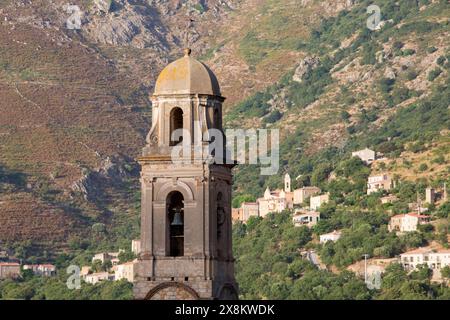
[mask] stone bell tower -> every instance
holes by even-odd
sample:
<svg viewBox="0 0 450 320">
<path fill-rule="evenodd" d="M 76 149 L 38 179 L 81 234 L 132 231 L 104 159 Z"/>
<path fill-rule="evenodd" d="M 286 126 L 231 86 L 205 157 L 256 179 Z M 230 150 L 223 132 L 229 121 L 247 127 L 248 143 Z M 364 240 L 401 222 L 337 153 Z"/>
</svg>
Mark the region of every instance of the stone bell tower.
<svg viewBox="0 0 450 320">
<path fill-rule="evenodd" d="M 197 161 L 178 163 L 171 156 L 173 149 L 187 143 L 186 139 L 190 139 L 189 143 L 194 144 L 194 131 L 202 132 L 200 144 L 207 147 L 210 143 L 209 129 L 215 129 L 223 134 L 222 123 L 222 104 L 224 100 L 216 77 L 210 69 L 192 57 L 190 49 L 185 49 L 185 56 L 168 65 L 158 77 L 152 99 L 152 125 L 143 154 L 138 160 L 142 167 L 141 176 L 142 195 L 141 230 L 141 251 L 136 268 L 136 277 L 134 292 L 136 299 L 238 299 L 238 289 L 234 276 L 234 261 L 232 253 L 231 212 L 232 165 L 213 160 L 207 155 L 193 156 Z M 174 134 L 176 129 L 182 129 L 191 134 L 176 139 Z"/>
</svg>

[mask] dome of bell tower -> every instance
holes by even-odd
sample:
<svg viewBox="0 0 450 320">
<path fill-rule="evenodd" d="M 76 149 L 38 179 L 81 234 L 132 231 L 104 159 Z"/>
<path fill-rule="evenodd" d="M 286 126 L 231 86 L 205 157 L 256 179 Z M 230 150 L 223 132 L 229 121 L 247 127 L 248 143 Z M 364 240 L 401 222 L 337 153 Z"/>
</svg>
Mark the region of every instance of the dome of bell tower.
<svg viewBox="0 0 450 320">
<path fill-rule="evenodd" d="M 162 95 L 189 94 L 200 94 L 216 96 L 221 96 L 220 87 L 217 79 L 213 72 L 204 64 L 191 56 L 191 49 L 185 49 L 185 56 L 171 63 L 164 68 L 158 77 L 156 82 L 154 96 Z"/>
</svg>

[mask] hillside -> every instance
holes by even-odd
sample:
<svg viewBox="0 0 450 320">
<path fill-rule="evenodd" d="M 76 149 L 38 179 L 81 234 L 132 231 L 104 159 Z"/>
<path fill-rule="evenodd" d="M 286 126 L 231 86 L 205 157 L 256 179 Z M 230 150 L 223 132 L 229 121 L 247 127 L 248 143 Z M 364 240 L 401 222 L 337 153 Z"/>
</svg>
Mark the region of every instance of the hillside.
<svg viewBox="0 0 450 320">
<path fill-rule="evenodd" d="M 150 120 L 148 97 L 158 73 L 167 62 L 180 55 L 180 48 L 187 43 L 214 68 L 223 84 L 224 95 L 228 97 L 227 108 L 259 89 L 264 88 L 279 78 L 281 73 L 294 66 L 301 53 L 290 45 L 256 61 L 246 54 L 246 36 L 240 32 L 247 29 L 249 21 L 244 16 L 262 16 L 268 21 L 287 15 L 286 8 L 270 1 L 190 1 L 186 3 L 179 1 L 135 1 L 113 0 L 108 7 L 98 6 L 96 1 L 73 1 L 82 10 L 80 30 L 68 30 L 67 21 L 74 14 L 63 1 L 22 1 L 3 1 L 0 7 L 1 34 L 0 69 L 1 102 L 0 145 L 0 163 L 5 174 L 1 181 L 1 237 L 3 241 L 67 242 L 70 234 L 89 234 L 94 223 L 103 223 L 112 231 L 118 219 L 137 221 L 138 205 L 129 201 L 130 195 L 138 190 L 138 184 L 135 157 L 139 154 Z M 320 15 L 314 17 L 313 12 L 322 12 L 323 6 L 312 1 L 300 4 L 307 9 L 291 23 L 313 16 L 316 25 L 320 20 Z M 297 35 L 286 28 L 286 43 L 294 42 Z M 187 16 L 195 20 L 189 32 L 185 33 Z M 254 33 L 264 33 L 256 19 L 250 23 L 255 27 Z M 327 10 L 327 17 L 346 7 L 341 5 L 335 10 Z M 273 28 L 270 33 L 272 43 L 276 38 Z M 285 55 L 293 57 L 289 63 L 284 60 Z M 219 42 L 224 42 L 220 50 L 216 50 Z M 303 34 L 309 33 L 305 24 Z M 109 181 L 110 187 L 100 182 Z M 239 78 L 227 78 L 230 74 Z"/>
<path fill-rule="evenodd" d="M 256 125 L 280 129 L 282 170 L 296 177 L 301 174 L 306 185 L 317 164 L 324 159 L 333 167 L 341 156 L 359 148 L 370 147 L 388 156 L 396 158 L 411 145 L 419 144 L 421 150 L 431 149 L 441 134 L 448 137 L 448 112 L 447 105 L 448 80 L 449 28 L 448 24 L 449 4 L 442 1 L 429 2 L 401 1 L 394 5 L 388 1 L 380 2 L 383 20 L 387 21 L 379 31 L 371 31 L 365 27 L 365 10 L 367 2 L 362 1 L 348 10 L 342 11 L 338 16 L 322 20 L 321 25 L 311 30 L 309 38 L 303 40 L 300 49 L 306 57 L 297 67 L 290 70 L 277 82 L 240 103 L 227 114 L 228 126 L 238 125 L 244 118 L 248 126 Z M 281 176 L 255 178 L 256 168 L 247 166 L 238 169 L 237 181 L 244 185 L 251 184 L 251 195 L 261 194 L 266 183 L 274 188 L 280 185 Z M 444 167 L 448 160 L 443 154 L 444 160 Z"/>
<path fill-rule="evenodd" d="M 279 176 L 263 177 L 255 166 L 241 166 L 236 170 L 235 195 L 259 196 L 267 185 L 274 187 L 279 186 L 283 172 L 302 177 L 295 185 L 317 184 L 327 191 L 327 177 L 356 148 L 370 147 L 392 159 L 382 167 L 410 183 L 422 178 L 421 186 L 449 181 L 448 148 L 449 55 L 450 7 L 447 1 L 379 0 L 384 25 L 378 31 L 369 31 L 366 26 L 368 1 L 346 0 L 321 1 L 315 0 L 243 0 L 171 1 L 115 0 L 100 8 L 94 0 L 72 1 L 83 13 L 79 30 L 68 30 L 66 24 L 70 15 L 65 1 L 34 0 L 7 1 L 0 4 L 0 168 L 0 246 L 15 250 L 17 246 L 32 247 L 33 255 L 40 257 L 48 250 L 55 254 L 70 248 L 102 248 L 117 247 L 138 235 L 139 197 L 138 166 L 134 160 L 140 153 L 151 119 L 149 98 L 156 76 L 168 62 L 180 56 L 181 48 L 187 45 L 218 74 L 226 98 L 226 123 L 228 127 L 261 127 L 281 129 L 281 167 Z M 191 28 L 187 28 L 188 19 L 194 20 Z"/>
</svg>

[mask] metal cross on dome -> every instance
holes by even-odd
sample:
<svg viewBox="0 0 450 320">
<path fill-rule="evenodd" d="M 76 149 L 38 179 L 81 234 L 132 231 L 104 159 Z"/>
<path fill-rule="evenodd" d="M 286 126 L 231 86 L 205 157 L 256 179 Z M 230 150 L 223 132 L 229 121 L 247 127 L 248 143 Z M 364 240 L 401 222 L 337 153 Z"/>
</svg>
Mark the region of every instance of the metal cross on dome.
<svg viewBox="0 0 450 320">
<path fill-rule="evenodd" d="M 185 40 L 185 48 L 189 48 L 189 34 L 193 27 L 193 23 L 196 21 L 190 17 L 188 17 L 187 26 L 186 25 Z"/>
</svg>

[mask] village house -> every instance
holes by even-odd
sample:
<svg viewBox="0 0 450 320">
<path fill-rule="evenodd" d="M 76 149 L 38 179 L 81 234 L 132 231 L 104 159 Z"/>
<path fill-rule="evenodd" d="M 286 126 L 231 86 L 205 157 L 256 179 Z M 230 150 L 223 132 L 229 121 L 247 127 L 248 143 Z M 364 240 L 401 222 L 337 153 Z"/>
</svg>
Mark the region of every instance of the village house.
<svg viewBox="0 0 450 320">
<path fill-rule="evenodd" d="M 375 175 L 371 176 L 368 178 L 367 189 L 367 194 L 369 195 L 372 193 L 377 192 L 382 190 L 386 190 L 387 191 L 391 189 L 392 185 L 392 181 L 389 175 L 385 174 L 380 174 L 382 175 Z"/>
<path fill-rule="evenodd" d="M 264 217 L 269 213 L 280 213 L 287 209 L 293 209 L 295 205 L 301 205 L 306 200 L 312 196 L 321 192 L 320 188 L 312 186 L 304 187 L 292 191 L 291 180 L 290 176 L 287 172 L 284 177 L 284 189 L 271 190 L 267 186 L 263 197 L 257 199 L 256 203 L 248 202 L 243 204 L 242 208 L 236 209 L 237 208 L 232 209 L 232 217 L 233 221 L 247 221 L 250 216 L 257 216 Z M 329 196 L 325 195 L 322 199 Z"/>
<path fill-rule="evenodd" d="M 417 231 L 418 224 L 424 224 L 429 223 L 430 217 L 426 215 L 421 215 L 414 213 L 409 213 L 407 214 L 401 214 L 391 217 L 388 227 L 388 229 L 391 233 L 392 231 L 399 232 L 408 232 Z"/>
<path fill-rule="evenodd" d="M 112 275 L 107 272 L 100 272 L 98 273 L 94 273 L 86 275 L 84 279 L 86 283 L 94 284 L 98 283 L 102 281 L 114 280 L 114 275 Z"/>
<path fill-rule="evenodd" d="M 303 210 L 296 210 L 296 211 L 292 219 L 293 223 L 295 227 L 306 226 L 310 228 L 316 225 L 320 220 L 320 213 L 315 211 Z"/>
<path fill-rule="evenodd" d="M 7 262 L 3 262 L 1 263 L 0 264 L 0 279 L 6 279 L 13 278 L 11 279 L 19 278 L 20 276 L 20 264 L 18 263 Z"/>
<path fill-rule="evenodd" d="M 82 266 L 80 273 L 80 275 L 84 280 L 85 278 L 91 271 L 91 267 L 89 266 Z"/>
<path fill-rule="evenodd" d="M 324 204 L 328 203 L 329 201 L 329 194 L 323 194 L 325 195 L 311 196 L 310 201 L 310 209 L 313 210 L 317 210 Z"/>
<path fill-rule="evenodd" d="M 352 157 L 359 157 L 363 162 L 367 164 L 371 164 L 376 158 L 376 152 L 367 148 L 365 148 L 365 149 L 354 152 L 352 152 Z"/>
<path fill-rule="evenodd" d="M 241 220 L 240 208 L 232 208 L 232 222 L 234 223 L 238 221 L 242 221 Z"/>
<path fill-rule="evenodd" d="M 36 264 L 34 265 L 24 265 L 23 268 L 25 270 L 31 270 L 35 275 L 48 277 L 56 275 L 56 268 L 54 265 L 50 264 Z"/>
<path fill-rule="evenodd" d="M 336 242 L 341 236 L 341 231 L 334 230 L 333 232 L 328 233 L 320 235 L 320 243 L 325 243 L 329 241 Z"/>
<path fill-rule="evenodd" d="M 392 203 L 398 200 L 398 197 L 394 195 L 390 195 L 386 196 L 380 198 L 382 204 Z"/>
<path fill-rule="evenodd" d="M 429 268 L 433 270 L 433 278 L 440 278 L 440 270 L 446 266 L 450 266 L 450 249 L 446 249 L 442 248 L 436 249 L 429 247 L 423 247 L 415 250 L 409 251 L 400 255 L 400 262 L 406 270 L 410 271 L 416 269 L 420 265 L 426 264 Z"/>
<path fill-rule="evenodd" d="M 132 240 L 132 243 L 131 250 L 136 256 L 140 254 L 141 250 L 141 241 L 139 240 Z"/>
<path fill-rule="evenodd" d="M 97 260 L 101 262 L 102 264 L 106 262 L 107 261 L 112 261 L 110 262 L 114 265 L 118 263 L 119 261 L 118 257 L 120 253 L 124 251 L 123 249 L 120 249 L 119 252 L 101 253 L 95 254 L 93 258 L 92 257 L 92 262 L 93 262 Z"/>
<path fill-rule="evenodd" d="M 257 200 L 259 212 L 259 216 L 264 217 L 270 213 L 280 213 L 287 209 L 292 209 L 293 207 L 294 194 L 291 190 L 291 179 L 289 174 L 285 174 L 284 181 L 284 189 L 272 191 L 267 187 L 263 197 L 258 199 Z"/>
<path fill-rule="evenodd" d="M 251 216 L 255 216 L 255 217 L 259 216 L 259 204 L 256 202 L 243 202 L 240 208 L 233 208 L 232 213 L 233 217 L 233 221 L 241 221 L 245 223 Z"/>
<path fill-rule="evenodd" d="M 309 187 L 304 187 L 294 190 L 294 198 L 293 203 L 297 205 L 299 205 L 312 196 L 321 192 L 321 189 L 317 187 L 311 186 L 307 186 Z"/>
<path fill-rule="evenodd" d="M 135 278 L 136 268 L 136 263 L 134 262 L 129 262 L 115 266 L 115 280 L 118 281 L 122 279 L 126 279 L 129 282 L 133 283 Z"/>
</svg>

